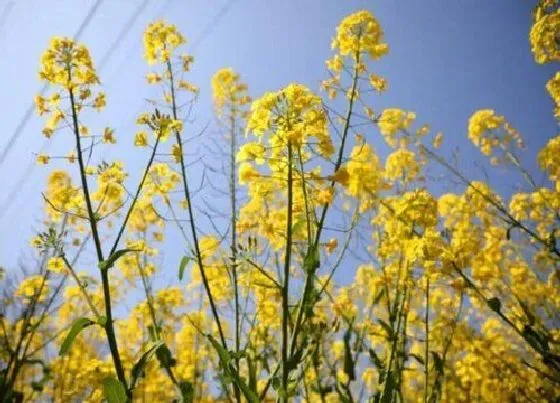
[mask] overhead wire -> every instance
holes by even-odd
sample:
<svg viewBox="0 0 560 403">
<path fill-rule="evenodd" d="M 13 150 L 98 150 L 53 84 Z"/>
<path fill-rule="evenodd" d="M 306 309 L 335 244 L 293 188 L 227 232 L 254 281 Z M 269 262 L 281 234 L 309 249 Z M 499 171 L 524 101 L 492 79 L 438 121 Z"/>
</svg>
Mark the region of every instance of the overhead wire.
<svg viewBox="0 0 560 403">
<path fill-rule="evenodd" d="M 0 167 L 2 165 L 20 136 L 22 135 L 23 131 L 32 115 L 35 107 L 34 103 L 30 103 L 18 125 L 0 154 Z M 104 0 L 97 0 L 91 8 L 79 27 L 73 38 L 75 40 L 79 39 L 95 15 Z M 41 89 L 40 94 L 44 95 L 49 86 L 46 82 Z"/>
<path fill-rule="evenodd" d="M 118 35 L 116 39 L 109 48 L 102 58 L 99 65 L 99 70 L 106 66 L 107 62 L 118 47 L 119 44 L 129 32 L 149 1 L 144 0 L 130 18 Z M 199 47 L 202 43 L 214 30 L 220 22 L 227 14 L 231 8 L 238 0 L 229 0 L 212 18 L 193 42 L 191 49 L 194 50 Z M 23 175 L 13 188 L 5 200 L 0 206 L 0 221 L 6 213 L 6 212 L 18 197 L 19 192 L 22 190 L 23 186 L 29 179 L 36 165 L 33 160 L 28 165 Z M 157 14 L 161 15 L 170 4 L 172 0 L 167 0 L 159 10 Z M 79 36 L 85 27 L 83 23 L 76 34 L 75 39 Z M 33 103 L 28 111 L 29 116 L 26 115 L 28 120 L 32 113 L 35 105 Z M 98 0 L 92 9 L 96 9 L 103 0 Z M 92 10 L 85 19 L 91 19 L 90 15 Z M 47 143 L 45 143 L 41 149 L 43 151 Z M 0 166 L 3 161 L 0 157 Z M 42 92 L 46 91 L 45 87 Z M 23 126 L 20 131 L 25 127 Z"/>
</svg>

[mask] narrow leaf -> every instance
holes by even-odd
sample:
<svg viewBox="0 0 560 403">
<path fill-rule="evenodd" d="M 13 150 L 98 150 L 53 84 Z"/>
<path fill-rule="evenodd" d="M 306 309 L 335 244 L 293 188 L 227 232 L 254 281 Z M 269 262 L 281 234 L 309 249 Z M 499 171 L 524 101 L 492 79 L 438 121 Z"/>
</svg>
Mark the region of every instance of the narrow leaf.
<svg viewBox="0 0 560 403">
<path fill-rule="evenodd" d="M 125 388 L 120 381 L 112 377 L 106 377 L 102 381 L 106 399 L 108 403 L 126 403 L 128 401 Z"/>
<path fill-rule="evenodd" d="M 300 220 L 297 220 L 292 226 L 292 227 L 291 231 L 293 235 L 303 228 L 306 223 L 306 220 L 304 219 Z"/>
<path fill-rule="evenodd" d="M 69 332 L 63 342 L 61 346 L 59 351 L 59 355 L 63 355 L 67 353 L 75 339 L 78 334 L 85 328 L 96 323 L 90 319 L 85 317 L 83 317 L 76 320 L 73 324 Z"/>
<path fill-rule="evenodd" d="M 489 306 L 494 312 L 499 313 L 500 313 L 501 307 L 501 301 L 496 297 L 494 297 L 487 300 L 488 307 Z"/>
<path fill-rule="evenodd" d="M 410 357 L 412 357 L 421 364 L 424 365 L 425 365 L 425 360 L 419 355 L 414 353 L 410 353 L 409 356 Z"/>
<path fill-rule="evenodd" d="M 183 278 L 185 269 L 188 263 L 192 260 L 193 260 L 192 258 L 185 256 L 183 256 L 180 263 L 179 272 L 179 276 L 178 274 L 179 280 L 182 280 Z"/>
<path fill-rule="evenodd" d="M 438 353 L 434 351 L 430 351 L 430 352 L 432 355 L 434 363 L 434 367 L 437 373 L 443 374 L 444 370 L 444 363 L 441 357 Z"/>
<path fill-rule="evenodd" d="M 102 270 L 108 270 L 113 267 L 117 260 L 129 252 L 138 252 L 138 250 L 134 249 L 127 249 L 129 248 L 125 249 L 118 250 L 111 255 L 105 260 L 98 263 L 98 267 Z"/>
<path fill-rule="evenodd" d="M 138 380 L 144 373 L 144 369 L 149 361 L 158 349 L 162 347 L 164 343 L 161 341 L 155 343 L 147 350 L 143 354 L 139 359 L 134 365 L 131 372 L 130 390 L 134 390 L 135 387 Z"/>
<path fill-rule="evenodd" d="M 218 353 L 223 371 L 225 376 L 231 378 L 235 384 L 242 392 L 245 397 L 249 403 L 259 403 L 259 398 L 255 391 L 251 390 L 247 385 L 243 378 L 241 378 L 235 369 L 231 365 L 231 357 L 228 351 L 214 338 L 210 335 L 206 335 L 208 339 Z"/>
<path fill-rule="evenodd" d="M 320 258 L 319 249 L 314 246 L 310 246 L 308 249 L 303 262 L 303 268 L 306 273 L 313 273 L 320 265 Z"/>
<path fill-rule="evenodd" d="M 190 382 L 186 381 L 182 381 L 179 383 L 179 387 L 181 391 L 182 397 L 182 403 L 192 403 L 194 400 L 194 391 L 193 384 Z"/>
<path fill-rule="evenodd" d="M 380 400 L 381 403 L 389 403 L 393 402 L 393 396 L 394 392 L 396 389 L 396 382 L 394 376 L 394 372 L 392 371 L 388 371 L 385 381 L 384 390 L 383 388 L 383 393 Z"/>
<path fill-rule="evenodd" d="M 344 373 L 348 376 L 350 381 L 356 380 L 355 374 L 353 357 L 350 345 L 351 333 L 351 326 L 345 333 L 343 338 L 344 344 Z"/>
</svg>

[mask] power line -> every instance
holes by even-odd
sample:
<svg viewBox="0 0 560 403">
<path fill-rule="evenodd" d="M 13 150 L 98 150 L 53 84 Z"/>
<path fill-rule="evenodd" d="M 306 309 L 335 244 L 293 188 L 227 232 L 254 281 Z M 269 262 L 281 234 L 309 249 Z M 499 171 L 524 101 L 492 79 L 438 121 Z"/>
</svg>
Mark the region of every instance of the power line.
<svg viewBox="0 0 560 403">
<path fill-rule="evenodd" d="M 105 66 L 111 57 L 118 47 L 120 43 L 128 34 L 132 28 L 136 21 L 140 15 L 144 10 L 148 4 L 150 0 L 144 0 L 136 10 L 131 16 L 125 24 L 124 28 L 121 30 L 106 53 L 103 56 L 98 66 L 98 70 L 101 71 Z"/>
<path fill-rule="evenodd" d="M 208 23 L 194 41 L 191 47 L 192 50 L 196 49 L 213 31 L 221 20 L 225 17 L 233 5 L 237 0 L 229 0 Z M 104 67 L 109 59 L 116 50 L 122 39 L 126 36 L 141 13 L 149 1 L 145 0 L 130 18 L 125 27 L 119 34 L 116 39 L 101 60 L 99 70 Z M 25 173 L 12 190 L 4 202 L 0 207 L 0 220 L 2 219 L 7 210 L 16 199 L 23 186 L 29 178 L 36 165 L 34 161 L 27 165 Z M 169 5 L 171 1 L 167 0 L 162 6 L 158 12 L 158 16 L 162 14 L 165 8 Z M 46 141 L 41 149 L 41 153 L 44 150 Z M 2 161 L 0 161 L 1 166 Z M 31 114 L 33 109 L 32 107 Z"/>
<path fill-rule="evenodd" d="M 31 102 L 15 130 L 0 155 L 0 166 L 2 165 L 16 142 L 23 132 L 35 108 L 35 104 Z M 91 8 L 79 27 L 74 37 L 76 41 L 82 34 L 93 18 L 99 7 L 104 0 L 97 0 Z M 46 82 L 41 89 L 40 94 L 44 95 L 49 86 Z"/>
<path fill-rule="evenodd" d="M 144 0 L 137 8 L 125 24 L 123 28 L 119 33 L 116 38 L 100 60 L 99 67 L 99 72 L 104 68 L 111 57 L 118 48 L 123 39 L 127 36 L 141 14 L 145 9 L 149 2 L 149 0 Z M 2 219 L 7 210 L 17 198 L 19 193 L 35 168 L 36 164 L 32 161 L 28 165 L 23 175 L 14 187 L 2 205 L 0 205 L 0 219 Z M 43 152 L 49 143 L 47 139 L 41 147 L 40 152 Z M 160 10 L 161 13 L 170 2 L 170 0 L 167 0 Z M 32 107 L 31 114 L 33 111 Z"/>
<path fill-rule="evenodd" d="M 14 6 L 14 1 L 12 0 L 10 0 L 5 6 L 0 17 L 0 29 L 3 27 L 7 20 Z"/>
<path fill-rule="evenodd" d="M 191 48 L 193 51 L 205 40 L 207 36 L 211 34 L 223 18 L 228 13 L 231 8 L 238 0 L 229 0 L 219 11 L 204 28 L 197 38 L 193 42 Z"/>
</svg>

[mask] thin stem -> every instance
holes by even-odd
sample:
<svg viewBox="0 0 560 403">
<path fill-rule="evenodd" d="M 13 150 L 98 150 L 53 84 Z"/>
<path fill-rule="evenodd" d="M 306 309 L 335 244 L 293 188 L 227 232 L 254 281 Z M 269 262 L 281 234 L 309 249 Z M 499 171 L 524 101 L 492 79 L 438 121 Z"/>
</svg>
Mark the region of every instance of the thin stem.
<svg viewBox="0 0 560 403">
<path fill-rule="evenodd" d="M 111 249 L 110 254 L 111 255 L 117 250 L 119 242 L 123 234 L 129 219 L 133 211 L 137 201 L 145 183 L 148 174 L 153 163 L 160 140 L 160 136 L 158 135 L 148 162 L 143 175 L 131 204 L 128 210 L 124 220 L 121 226 L 116 239 Z"/>
<path fill-rule="evenodd" d="M 150 315 L 154 330 L 155 336 L 157 341 L 161 340 L 160 328 L 156 317 L 156 313 L 153 301 L 153 297 L 150 291 L 150 289 L 144 269 L 142 265 L 138 264 L 138 268 L 140 273 L 143 287 L 145 293 Z M 172 368 L 167 360 L 163 360 L 163 365 L 166 372 L 169 378 L 179 391 L 181 393 L 181 389 L 177 380 L 175 376 Z M 144 268 L 147 262 L 146 256 L 144 253 Z"/>
<path fill-rule="evenodd" d="M 339 170 L 342 164 L 346 142 L 350 128 L 350 121 L 353 111 L 355 100 L 355 96 L 358 83 L 359 73 L 358 67 L 360 60 L 360 52 L 356 52 L 356 63 L 353 78 L 351 94 L 342 135 L 341 143 L 334 169 L 334 173 Z M 309 293 L 312 293 L 313 286 L 314 273 L 308 273 L 305 280 L 304 290 L 298 308 L 292 334 L 291 342 L 290 355 L 293 355 L 295 351 L 295 346 L 303 319 L 304 313 L 304 301 L 307 301 Z M 314 249 L 318 248 L 322 231 L 330 203 L 325 203 L 323 207 L 317 227 L 313 244 Z M 336 183 L 332 181 L 329 188 L 333 189 Z"/>
<path fill-rule="evenodd" d="M 293 201 L 293 179 L 292 174 L 293 166 L 292 162 L 293 158 L 293 153 L 291 141 L 288 141 L 288 151 L 287 204 L 287 215 L 286 234 L 287 234 L 283 284 L 282 293 L 282 384 L 283 394 L 281 401 L 287 402 L 288 382 L 289 367 L 288 364 L 288 343 L 289 307 L 288 303 L 289 291 L 289 280 L 291 259 L 292 237 Z"/>
<path fill-rule="evenodd" d="M 86 300 L 86 301 L 92 312 L 98 319 L 100 317 L 99 313 L 86 290 L 76 273 L 71 264 L 63 254 L 62 258 L 68 270 L 75 281 Z"/>
<path fill-rule="evenodd" d="M 420 145 L 421 150 L 436 160 L 438 163 L 446 168 L 462 181 L 465 185 L 470 187 L 485 200 L 496 208 L 501 213 L 506 217 L 499 217 L 513 227 L 519 228 L 541 244 L 551 252 L 560 257 L 560 250 L 553 244 L 544 239 L 535 232 L 513 217 L 505 207 L 501 205 L 501 203 L 495 200 L 472 184 L 472 182 L 467 178 L 463 174 L 444 159 L 432 151 L 427 147 L 423 145 Z"/>
<path fill-rule="evenodd" d="M 78 120 L 73 90 L 69 88 L 69 93 L 72 112 L 73 129 L 75 137 L 82 189 L 87 208 L 88 216 L 98 260 L 100 262 L 104 261 L 97 225 L 97 219 L 93 210 L 86 176 L 81 144 Z M 118 378 L 127 391 L 127 396 L 130 400 L 133 394 L 126 388 L 127 384 L 126 378 L 121 361 L 113 324 L 111 304 L 110 288 L 107 270 L 100 270 L 104 296 L 106 322 L 105 325 L 105 330 L 112 358 Z"/>
<path fill-rule="evenodd" d="M 175 133 L 176 139 L 176 143 L 179 149 L 179 156 L 183 188 L 188 210 L 191 233 L 193 240 L 197 262 L 204 288 L 208 297 L 211 310 L 218 329 L 220 339 L 223 347 L 227 349 L 227 345 L 215 303 L 212 294 L 206 274 L 198 240 L 194 216 L 188 183 L 184 158 L 183 153 L 183 147 L 180 134 L 176 129 Z M 174 80 L 173 70 L 170 62 L 168 60 L 167 65 L 171 89 L 172 107 L 173 118 L 178 121 Z"/>
<path fill-rule="evenodd" d="M 429 374 L 429 309 L 430 287 L 430 282 L 429 275 L 430 274 L 426 273 L 426 291 L 425 295 L 426 301 L 425 324 L 425 340 L 424 363 L 425 368 L 424 391 L 424 403 L 428 403 L 428 396 Z"/>
<path fill-rule="evenodd" d="M 233 285 L 234 289 L 235 307 L 235 352 L 238 353 L 240 349 L 240 316 L 239 291 L 237 273 L 237 210 L 236 187 L 236 172 L 235 155 L 237 146 L 236 143 L 236 122 L 234 113 L 235 109 L 232 105 L 232 109 L 230 117 L 230 190 L 231 212 L 231 261 Z M 237 402 L 241 402 L 241 394 L 239 388 L 235 385 L 234 390 Z M 239 371 L 239 354 L 235 355 L 235 366 L 238 373 Z"/>
</svg>

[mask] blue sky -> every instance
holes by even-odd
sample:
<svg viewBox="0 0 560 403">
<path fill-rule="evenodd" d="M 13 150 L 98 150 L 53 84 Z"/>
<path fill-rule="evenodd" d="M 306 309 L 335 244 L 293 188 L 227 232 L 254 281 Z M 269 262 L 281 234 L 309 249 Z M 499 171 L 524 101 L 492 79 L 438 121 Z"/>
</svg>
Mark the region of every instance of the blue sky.
<svg viewBox="0 0 560 403">
<path fill-rule="evenodd" d="M 108 108 L 88 121 L 92 128 L 110 126 L 114 128 L 119 142 L 105 157 L 123 159 L 130 170 L 137 173 L 147 159 L 146 152 L 132 147 L 135 115 L 146 108 L 145 99 L 155 95 L 154 89 L 146 85 L 143 78 L 148 69 L 142 58 L 141 33 L 150 21 L 162 17 L 178 26 L 195 49 L 185 48 L 194 53 L 195 63 L 188 79 L 201 87 L 201 95 L 195 109 L 194 131 L 211 122 L 207 136 L 218 136 L 213 120 L 209 85 L 212 74 L 219 68 L 230 66 L 242 74 L 254 97 L 297 80 L 318 91 L 320 81 L 326 77 L 324 60 L 331 56 L 330 42 L 337 24 L 347 14 L 362 8 L 370 9 L 382 25 L 390 48 L 388 56 L 373 65 L 373 70 L 389 80 L 389 92 L 376 99 L 373 108 L 398 107 L 416 112 L 419 123 L 426 123 L 445 134 L 444 151 L 459 150 L 462 157 L 461 167 L 473 177 L 482 177 L 474 162 L 483 160 L 479 153 L 466 139 L 467 118 L 478 108 L 491 108 L 506 116 L 525 138 L 527 149 L 522 158 L 533 173 L 537 173 L 535 158 L 537 150 L 556 134 L 557 127 L 552 114 L 553 104 L 543 86 L 554 73 L 554 67 L 537 65 L 532 57 L 528 40 L 532 2 L 515 2 L 508 0 L 433 1 L 293 0 L 272 1 L 254 0 L 150 0 L 143 9 L 133 26 L 99 74 L 108 98 Z M 0 135 L 0 152 L 4 148 L 41 85 L 37 77 L 40 56 L 53 35 L 73 36 L 94 0 L 0 0 L 0 101 L 3 131 Z M 28 169 L 46 142 L 41 134 L 42 118 L 33 115 L 0 168 L 0 206 L 7 206 L 0 214 L 0 264 L 14 271 L 18 259 L 27 252 L 27 243 L 41 219 L 41 192 L 50 168 L 64 166 L 58 163 Z M 80 39 L 90 47 L 95 62 L 100 61 L 126 23 L 142 4 L 142 0 L 104 0 Z M 68 151 L 70 138 L 61 133 L 47 147 L 46 152 L 61 155 Z M 491 177 L 492 184 L 503 192 L 522 181 L 517 177 L 500 175 Z M 377 130 L 370 130 L 363 134 L 382 152 L 385 148 Z M 170 256 L 173 266 L 177 256 Z"/>
</svg>

